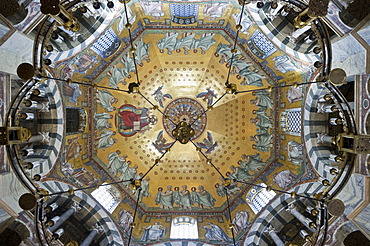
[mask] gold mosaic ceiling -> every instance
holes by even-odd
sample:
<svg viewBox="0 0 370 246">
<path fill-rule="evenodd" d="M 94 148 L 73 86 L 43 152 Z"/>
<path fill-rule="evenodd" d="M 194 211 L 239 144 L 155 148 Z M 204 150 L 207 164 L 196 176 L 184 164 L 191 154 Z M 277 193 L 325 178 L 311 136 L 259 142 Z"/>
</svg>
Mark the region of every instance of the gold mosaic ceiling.
<svg viewBox="0 0 370 246">
<path fill-rule="evenodd" d="M 219 29 L 195 28 L 197 23 L 185 27 L 173 23 L 169 26 L 155 29 L 153 23 L 162 23 L 169 17 L 169 4 L 162 4 L 164 15 L 160 17 L 146 15 L 138 2 L 133 2 L 130 8 L 136 18 L 132 30 L 136 30 L 139 35 L 135 36 L 136 55 L 141 59 L 138 63 L 138 76 L 141 82 L 140 93 L 129 94 L 109 89 L 81 87 L 81 96 L 76 97 L 76 102 L 65 99 L 66 106 L 74 107 L 86 103 L 91 106 L 88 112 L 89 124 L 85 133 L 76 140 L 82 147 L 82 153 L 89 158 L 74 158 L 74 168 L 88 168 L 96 183 L 117 181 L 127 178 L 132 174 L 137 178 L 146 173 L 174 140 L 170 135 L 172 125 L 167 123 L 167 132 L 165 128 L 167 120 L 159 111 L 166 112 L 172 121 L 186 120 L 190 123 L 194 118 L 194 112 L 202 112 L 225 93 L 225 83 L 229 69 L 227 47 L 232 47 L 233 41 L 229 34 L 222 29 L 229 23 L 235 27 L 235 18 L 231 16 L 240 12 L 237 5 L 229 4 L 220 17 L 209 17 L 203 13 L 204 4 L 200 6 L 198 19 L 204 20 L 205 24 L 221 25 Z M 274 146 L 283 144 L 276 142 L 278 105 L 274 93 L 269 94 L 271 106 L 262 106 L 260 97 L 255 93 L 236 94 L 227 94 L 209 111 L 199 124 L 194 143 L 181 144 L 177 142 L 161 160 L 144 178 L 148 184 L 147 193 L 142 197 L 140 205 L 143 209 L 162 211 L 155 197 L 161 187 L 165 191 L 169 186 L 182 188 L 185 184 L 189 191 L 195 186 L 198 192 L 201 185 L 215 199 L 214 208 L 222 207 L 226 200 L 216 189 L 223 182 L 215 169 L 207 163 L 205 158 L 196 148 L 200 148 L 224 176 L 235 175 L 241 163 L 250 163 L 252 157 L 260 160 L 260 165 L 243 174 L 246 180 L 259 182 L 259 176 L 279 154 Z M 75 57 L 58 63 L 55 71 L 62 77 L 72 76 L 75 81 L 93 82 L 100 86 L 127 90 L 129 83 L 136 82 L 129 46 L 121 42 L 118 49 L 108 55 L 100 54 L 93 47 L 88 47 Z M 230 82 L 237 84 L 239 90 L 247 90 L 263 88 L 276 83 L 270 71 L 285 78 L 279 81 L 289 83 L 302 80 L 304 64 L 295 60 L 296 70 L 283 72 L 272 66 L 267 69 L 260 64 L 273 64 L 274 58 L 284 55 L 279 49 L 264 59 L 254 56 L 250 57 L 251 52 L 247 46 L 238 46 L 238 61 L 240 65 L 231 68 Z M 122 19 L 118 18 L 108 27 L 123 41 L 129 37 L 126 29 L 121 30 Z M 262 110 L 271 123 L 268 127 L 261 128 L 255 121 Z M 190 41 L 204 44 L 192 47 L 185 44 L 178 49 L 169 49 L 171 42 Z M 239 183 L 235 185 L 235 192 L 231 195 L 232 201 L 243 194 L 247 187 Z M 248 40 L 259 27 L 251 25 L 248 32 L 240 34 L 240 39 Z M 125 184 L 120 186 L 123 195 L 135 199 L 135 193 Z M 110 163 L 115 157 L 125 163 L 125 170 Z M 145 22 L 144 18 L 151 20 L 146 31 L 139 28 Z M 297 172 L 297 166 L 281 161 L 286 164 L 285 168 Z M 100 128 L 98 121 L 100 116 L 104 119 L 103 115 L 107 115 Z M 159 110 L 154 109 L 143 96 L 157 106 Z M 93 167 L 85 163 L 91 158 L 94 162 Z M 76 136 L 67 136 L 67 143 L 71 142 Z M 258 141 L 264 142 L 264 146 L 256 147 Z M 247 75 L 240 72 L 247 66 Z M 300 137 L 295 137 L 295 141 L 301 141 Z M 177 35 L 172 39 L 168 38 L 172 35 Z M 259 81 L 254 86 L 252 81 Z"/>
</svg>

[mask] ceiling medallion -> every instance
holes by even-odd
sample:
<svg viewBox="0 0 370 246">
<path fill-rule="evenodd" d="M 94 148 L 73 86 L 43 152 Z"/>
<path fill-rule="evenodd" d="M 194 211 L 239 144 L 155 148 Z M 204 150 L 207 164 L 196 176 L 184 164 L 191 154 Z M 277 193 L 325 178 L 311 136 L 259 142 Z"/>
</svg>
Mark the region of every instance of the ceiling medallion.
<svg viewBox="0 0 370 246">
<path fill-rule="evenodd" d="M 165 109 L 164 112 L 163 124 L 165 131 L 166 129 L 167 134 L 183 143 L 181 140 L 187 139 L 186 144 L 189 140 L 193 140 L 199 137 L 204 131 L 206 127 L 207 119 L 204 108 L 199 102 L 194 99 L 188 98 L 178 98 L 169 103 Z M 174 134 L 175 128 L 177 131 L 177 133 L 181 133 L 182 138 Z M 190 134 L 191 131 L 194 134 Z"/>
</svg>

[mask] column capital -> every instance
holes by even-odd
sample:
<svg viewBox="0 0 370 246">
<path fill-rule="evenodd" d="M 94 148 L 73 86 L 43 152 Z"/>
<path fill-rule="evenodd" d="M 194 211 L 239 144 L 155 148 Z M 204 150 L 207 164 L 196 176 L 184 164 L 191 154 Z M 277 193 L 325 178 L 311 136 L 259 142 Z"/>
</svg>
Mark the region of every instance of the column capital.
<svg viewBox="0 0 370 246">
<path fill-rule="evenodd" d="M 75 209 L 75 212 L 77 212 L 81 210 L 83 208 L 80 207 L 78 202 L 74 201 L 72 205 L 71 204 L 71 208 Z"/>
<path fill-rule="evenodd" d="M 95 230 L 99 233 L 100 233 L 104 231 L 104 228 L 100 225 L 96 224 L 92 227 L 91 231 Z"/>
<path fill-rule="evenodd" d="M 275 228 L 271 225 L 269 225 L 266 229 L 266 231 L 268 234 L 275 233 L 277 232 Z"/>
<path fill-rule="evenodd" d="M 294 204 L 292 202 L 291 205 L 290 203 L 286 209 L 286 211 L 291 212 L 291 211 L 296 210 L 296 208 Z"/>
<path fill-rule="evenodd" d="M 39 132 L 39 133 L 42 137 L 43 138 L 41 142 L 40 140 L 40 142 L 47 144 L 51 141 L 50 140 L 49 132 Z"/>
</svg>

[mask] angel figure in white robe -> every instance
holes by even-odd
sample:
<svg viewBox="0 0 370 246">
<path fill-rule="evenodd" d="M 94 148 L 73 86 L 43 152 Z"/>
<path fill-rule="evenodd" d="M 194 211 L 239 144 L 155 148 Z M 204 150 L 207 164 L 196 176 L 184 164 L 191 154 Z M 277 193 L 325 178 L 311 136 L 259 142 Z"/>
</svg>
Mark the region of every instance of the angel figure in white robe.
<svg viewBox="0 0 370 246">
<path fill-rule="evenodd" d="M 111 130 L 103 130 L 100 135 L 97 139 L 98 141 L 97 145 L 96 145 L 98 149 L 100 148 L 104 150 L 109 147 L 113 145 L 113 144 L 118 142 L 118 140 L 117 139 L 112 137 L 113 136 L 117 133 Z"/>
<path fill-rule="evenodd" d="M 125 85 L 126 84 L 125 79 L 126 76 L 123 70 L 123 68 L 118 68 L 115 66 L 113 66 L 111 70 L 107 72 L 107 76 L 109 79 L 109 86 L 113 88 L 118 88 L 118 84 L 121 83 Z"/>
<path fill-rule="evenodd" d="M 113 118 L 113 116 L 105 112 L 101 113 L 95 113 L 94 117 L 95 121 L 95 128 L 99 130 L 107 129 L 112 127 L 112 124 L 108 121 Z"/>
<path fill-rule="evenodd" d="M 290 140 L 287 145 L 288 159 L 290 161 L 296 165 L 297 165 L 303 162 L 304 158 L 303 153 L 303 145 L 299 143 L 294 141 L 295 140 Z"/>
<path fill-rule="evenodd" d="M 165 37 L 162 39 L 158 41 L 157 46 L 162 54 L 163 53 L 166 48 L 170 56 L 175 49 L 175 48 L 177 41 L 178 33 L 167 33 Z"/>
<path fill-rule="evenodd" d="M 295 102 L 300 101 L 302 100 L 304 95 L 302 91 L 302 86 L 297 87 L 290 86 L 286 94 L 286 96 L 289 102 L 291 103 Z"/>
<path fill-rule="evenodd" d="M 130 226 L 131 222 L 133 221 L 133 217 L 131 211 L 121 209 L 118 216 L 119 220 L 118 224 L 122 227 L 125 232 L 129 232 L 131 227 Z"/>
<path fill-rule="evenodd" d="M 143 62 L 144 60 L 148 62 L 150 62 L 149 55 L 149 45 L 151 44 L 145 44 L 141 38 L 136 45 L 135 60 L 137 64 L 141 67 L 143 66 Z"/>
<path fill-rule="evenodd" d="M 162 2 L 148 1 L 144 0 L 146 1 L 140 1 L 140 4 L 146 16 L 147 15 L 155 17 L 153 18 L 156 19 L 160 19 L 160 17 L 164 16 L 164 11 L 162 11 Z"/>
<path fill-rule="evenodd" d="M 125 10 L 123 9 L 122 15 L 121 13 L 117 26 L 117 28 L 118 34 L 124 30 L 125 29 L 126 29 L 125 25 L 127 24 L 127 20 L 126 15 L 124 12 Z M 134 22 L 135 24 L 136 17 L 132 12 L 131 8 L 129 7 L 127 8 L 128 22 L 131 23 L 133 25 Z"/>
<path fill-rule="evenodd" d="M 248 32 L 251 26 L 252 26 L 252 21 L 247 17 L 250 16 L 246 13 L 243 14 L 241 22 L 240 21 L 240 17 L 241 13 L 237 12 L 239 13 L 233 14 L 233 18 L 234 18 L 236 24 L 240 24 L 242 27 L 243 28 L 239 31 L 245 34 L 248 34 Z"/>
<path fill-rule="evenodd" d="M 297 178 L 297 176 L 291 172 L 291 171 L 287 169 L 288 170 L 284 170 L 274 175 L 273 181 L 278 184 L 279 187 L 283 189 L 286 189 L 288 186 L 293 185 L 294 182 Z"/>
<path fill-rule="evenodd" d="M 223 15 L 225 9 L 228 5 L 229 4 L 221 3 L 214 3 L 212 4 L 206 4 L 205 3 L 203 12 L 205 16 L 206 16 L 211 20 L 215 20 Z"/>
<path fill-rule="evenodd" d="M 114 177 L 115 176 L 120 172 L 123 170 L 127 169 L 128 166 L 126 158 L 129 157 L 126 155 L 120 156 L 121 152 L 118 150 L 115 152 L 113 152 L 108 155 L 108 164 L 107 168 L 109 172 L 113 173 Z"/>
<path fill-rule="evenodd" d="M 273 60 L 275 64 L 275 68 L 282 73 L 286 73 L 288 72 L 297 70 L 297 69 L 293 63 L 288 56 L 284 55 L 280 56 L 277 56 L 273 58 Z"/>
<path fill-rule="evenodd" d="M 107 111 L 111 112 L 115 110 L 116 108 L 111 105 L 119 101 L 118 100 L 118 99 L 113 96 L 110 92 L 106 90 L 102 90 L 102 91 L 97 90 L 97 102 L 101 104 L 101 106 L 107 110 Z"/>
<path fill-rule="evenodd" d="M 245 229 L 246 229 L 249 224 L 248 219 L 249 221 L 249 215 L 248 211 L 241 211 L 239 210 L 235 215 L 235 216 L 232 221 L 233 225 L 234 225 L 234 229 L 237 234 Z"/>
</svg>

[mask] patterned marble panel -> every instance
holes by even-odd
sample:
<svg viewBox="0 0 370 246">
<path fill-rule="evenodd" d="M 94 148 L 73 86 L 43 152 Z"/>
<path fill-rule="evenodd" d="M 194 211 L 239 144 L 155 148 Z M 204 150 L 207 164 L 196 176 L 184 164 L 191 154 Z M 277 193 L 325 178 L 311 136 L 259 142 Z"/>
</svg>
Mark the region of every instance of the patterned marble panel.
<svg viewBox="0 0 370 246">
<path fill-rule="evenodd" d="M 363 201 L 364 197 L 364 176 L 360 175 L 357 175 L 353 174 L 347 183 L 346 185 L 336 198 L 342 200 L 344 203 L 346 207 L 345 208 L 344 215 L 348 215 Z"/>
<path fill-rule="evenodd" d="M 4 209 L 0 207 L 0 224 L 9 218 L 10 218 L 10 216 Z"/>
<path fill-rule="evenodd" d="M 370 22 L 368 22 L 362 29 L 358 31 L 358 34 L 366 41 L 369 46 L 370 44 Z"/>
<path fill-rule="evenodd" d="M 342 39 L 337 42 L 332 44 L 332 57 L 333 55 L 332 64 L 332 68 L 341 68 L 345 70 L 347 75 L 348 76 L 366 73 L 366 63 L 365 65 L 366 57 L 366 52 L 365 48 L 361 46 L 361 45 L 355 38 L 351 36 L 346 36 L 348 37 Z"/>
<path fill-rule="evenodd" d="M 361 229 L 366 233 L 369 238 L 370 236 L 370 224 L 369 220 L 370 216 L 370 204 L 368 204 L 354 219 L 354 220 Z"/>
</svg>

